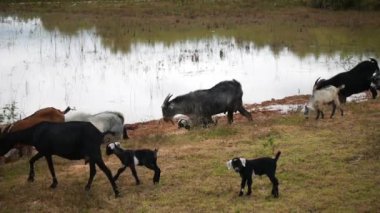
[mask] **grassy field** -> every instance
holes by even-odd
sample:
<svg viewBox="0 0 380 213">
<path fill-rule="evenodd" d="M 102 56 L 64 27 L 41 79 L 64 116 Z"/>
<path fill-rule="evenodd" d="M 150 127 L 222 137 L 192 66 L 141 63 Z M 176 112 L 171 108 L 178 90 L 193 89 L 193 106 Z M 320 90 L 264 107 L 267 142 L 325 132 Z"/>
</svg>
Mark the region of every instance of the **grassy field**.
<svg viewBox="0 0 380 213">
<path fill-rule="evenodd" d="M 83 191 L 89 175 L 89 168 L 81 161 L 70 161 L 54 157 L 56 171 L 59 183 L 57 189 L 50 190 L 51 179 L 46 163 L 43 159 L 36 162 L 36 179 L 33 184 L 26 181 L 29 167 L 27 157 L 0 167 L 0 212 L 207 212 L 320 212 L 378 212 L 380 208 L 380 142 L 380 99 L 359 103 L 350 103 L 344 106 L 346 116 L 316 121 L 312 119 L 306 120 L 298 113 L 288 115 L 253 113 L 253 123 L 239 118 L 231 127 L 221 121 L 217 127 L 207 129 L 179 130 L 169 124 L 156 123 L 152 128 L 146 129 L 142 126 L 131 133 L 131 140 L 121 142 L 124 148 L 159 148 L 159 165 L 162 171 L 160 185 L 152 185 L 153 172 L 145 168 L 137 168 L 142 185 L 136 186 L 129 170 L 122 174 L 117 182 L 122 196 L 115 200 L 110 184 L 99 168 L 90 192 Z M 325 11 L 300 7 L 296 1 L 234 1 L 215 1 L 205 1 L 201 4 L 193 4 L 189 1 L 147 1 L 142 4 L 136 1 L 75 2 L 61 3 L 11 4 L 0 2 L 1 15 L 15 14 L 20 18 L 40 17 L 45 28 L 72 35 L 83 29 L 95 28 L 105 46 L 115 51 L 127 52 L 132 42 L 157 40 L 170 43 L 181 40 L 211 36 L 215 33 L 233 37 L 242 41 L 253 41 L 258 47 L 268 45 L 274 50 L 287 47 L 300 56 L 311 54 L 319 55 L 339 52 L 346 56 L 363 53 L 379 56 L 380 13 L 375 11 Z M 271 185 L 267 177 L 255 177 L 253 185 L 253 194 L 249 197 L 237 197 L 241 182 L 239 175 L 226 169 L 225 162 L 236 156 L 251 158 L 274 155 L 278 150 L 283 151 L 278 163 L 277 175 L 280 182 L 280 196 L 277 200 L 270 196 Z M 115 156 L 104 156 L 106 163 L 114 174 L 121 165 Z M 294 2 L 291 9 L 283 5 L 290 2 Z M 258 2 L 268 2 L 259 6 Z"/>
<path fill-rule="evenodd" d="M 83 161 L 68 161 L 58 157 L 54 158 L 56 171 L 59 183 L 57 188 L 53 190 L 49 188 L 51 181 L 46 162 L 42 159 L 36 163 L 36 179 L 34 183 L 27 183 L 28 163 L 26 158 L 0 167 L 0 204 L 2 212 L 166 212 L 306 212 L 376 212 L 380 210 L 380 163 L 379 159 L 380 145 L 380 99 L 359 103 L 350 103 L 344 106 L 346 116 L 316 121 L 312 119 L 306 121 L 300 113 L 286 115 L 253 113 L 254 121 L 250 122 L 238 117 L 237 122 L 230 126 L 226 125 L 224 121 L 220 121 L 218 126 L 209 129 L 179 130 L 169 124 L 157 124 L 155 130 L 148 131 L 142 127 L 131 133 L 132 139 L 121 142 L 124 148 L 159 148 L 159 156 L 158 163 L 162 171 L 161 181 L 159 185 L 152 185 L 153 172 L 140 166 L 137 171 L 143 185 L 136 186 L 129 169 L 122 174 L 117 183 L 122 194 L 120 198 L 115 199 L 110 185 L 104 174 L 99 169 L 90 192 L 83 191 L 90 171 Z M 250 158 L 265 156 L 273 156 L 279 149 L 283 152 L 278 162 L 277 175 L 280 182 L 280 197 L 276 199 L 270 196 L 271 185 L 267 177 L 255 177 L 253 184 L 253 192 L 251 196 L 238 197 L 240 181 L 239 175 L 226 169 L 225 162 L 235 156 Z M 115 156 L 104 156 L 106 163 L 114 174 L 121 164 Z"/>
</svg>

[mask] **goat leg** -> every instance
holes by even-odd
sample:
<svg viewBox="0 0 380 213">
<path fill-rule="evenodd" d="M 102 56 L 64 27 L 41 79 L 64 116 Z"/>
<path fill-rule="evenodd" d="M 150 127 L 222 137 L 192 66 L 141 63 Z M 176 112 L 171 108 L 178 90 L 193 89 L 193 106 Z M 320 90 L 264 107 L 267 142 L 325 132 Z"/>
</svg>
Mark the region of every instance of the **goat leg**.
<svg viewBox="0 0 380 213">
<path fill-rule="evenodd" d="M 136 185 L 139 185 L 140 183 L 139 179 L 137 175 L 136 168 L 135 170 L 135 165 L 130 165 L 130 168 L 135 179 L 136 183 Z"/>
<path fill-rule="evenodd" d="M 252 180 L 252 177 L 249 177 L 247 180 L 247 184 L 248 190 L 246 194 L 247 196 L 251 195 Z"/>
<path fill-rule="evenodd" d="M 46 156 L 45 157 L 47 161 L 50 172 L 53 179 L 53 181 L 51 185 L 50 184 L 50 188 L 56 188 L 56 187 L 58 183 L 58 182 L 56 178 L 54 167 L 52 159 L 52 156 L 50 155 Z"/>
<path fill-rule="evenodd" d="M 89 165 L 90 169 L 90 174 L 87 185 L 85 186 L 85 190 L 88 191 L 90 190 L 92 183 L 94 177 L 96 173 L 95 163 L 91 161 L 90 161 Z"/>
<path fill-rule="evenodd" d="M 372 97 L 374 100 L 377 96 L 377 92 L 376 88 L 375 88 L 371 86 L 370 89 L 371 94 L 372 92 Z"/>
<path fill-rule="evenodd" d="M 239 196 L 242 196 L 244 191 L 245 186 L 247 179 L 244 177 L 242 177 L 241 186 L 240 193 L 239 191 Z"/>
<path fill-rule="evenodd" d="M 156 163 L 150 163 L 152 164 L 147 164 L 146 167 L 152 170 L 154 170 L 154 174 L 153 181 L 154 184 L 159 183 L 160 179 L 160 175 L 161 171 L 159 167 L 158 167 Z"/>
<path fill-rule="evenodd" d="M 34 180 L 35 173 L 34 170 L 34 165 L 35 161 L 36 161 L 44 156 L 40 153 L 38 153 L 32 157 L 29 162 L 30 166 L 30 168 L 28 180 L 29 182 L 33 182 Z"/>
<path fill-rule="evenodd" d="M 321 110 L 317 109 L 317 113 L 316 120 L 318 120 L 320 115 L 320 111 Z"/>
<path fill-rule="evenodd" d="M 124 170 L 128 167 L 126 166 L 122 166 L 124 167 L 119 168 L 117 173 L 113 178 L 114 181 L 116 181 L 121 173 L 124 171 L 126 171 Z"/>
<path fill-rule="evenodd" d="M 323 118 L 324 120 L 324 115 L 323 111 L 320 110 L 322 120 Z"/>
<path fill-rule="evenodd" d="M 228 119 L 228 124 L 232 124 L 233 120 L 233 111 L 229 110 L 227 115 Z"/>
<path fill-rule="evenodd" d="M 112 186 L 113 190 L 115 194 L 115 197 L 119 197 L 120 195 L 119 191 L 118 190 L 114 180 L 113 179 L 111 171 L 109 169 L 104 163 L 102 159 L 101 159 L 99 160 L 98 160 L 96 164 L 97 164 L 99 168 L 103 171 L 109 180 Z"/>
<path fill-rule="evenodd" d="M 334 103 L 332 103 L 332 112 L 330 116 L 331 119 L 334 115 L 336 110 L 336 104 Z"/>
<path fill-rule="evenodd" d="M 278 180 L 274 175 L 270 175 L 270 177 L 268 174 L 268 177 L 272 183 L 272 189 L 271 193 L 276 199 L 279 195 L 278 188 Z"/>
</svg>

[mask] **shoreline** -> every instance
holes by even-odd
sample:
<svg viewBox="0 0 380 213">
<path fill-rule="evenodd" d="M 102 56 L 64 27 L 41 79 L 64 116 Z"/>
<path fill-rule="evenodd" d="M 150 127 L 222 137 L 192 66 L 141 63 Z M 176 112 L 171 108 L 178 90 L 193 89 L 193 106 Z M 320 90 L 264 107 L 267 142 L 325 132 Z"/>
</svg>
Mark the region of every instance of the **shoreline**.
<svg viewBox="0 0 380 213">
<path fill-rule="evenodd" d="M 287 96 L 283 98 L 279 99 L 271 99 L 260 103 L 248 104 L 244 104 L 244 107 L 251 113 L 253 118 L 253 123 L 256 120 L 266 120 L 274 118 L 281 116 L 285 116 L 292 113 L 298 113 L 302 112 L 304 106 L 307 102 L 310 96 L 311 95 L 295 95 L 291 96 Z M 128 134 L 131 139 L 137 139 L 148 136 L 160 134 L 182 134 L 187 132 L 189 130 L 182 129 L 178 129 L 176 122 L 173 124 L 169 122 L 165 122 L 160 118 L 146 121 L 124 124 L 134 130 L 128 130 Z M 362 93 L 359 93 L 352 96 L 348 99 L 348 103 L 355 102 L 361 102 L 365 101 L 370 100 L 369 95 L 366 91 Z M 218 125 L 228 125 L 227 123 L 226 114 L 213 115 L 218 117 Z M 238 113 L 234 113 L 234 123 L 248 122 L 247 119 Z M 326 110 L 330 110 L 328 106 L 327 106 Z"/>
</svg>

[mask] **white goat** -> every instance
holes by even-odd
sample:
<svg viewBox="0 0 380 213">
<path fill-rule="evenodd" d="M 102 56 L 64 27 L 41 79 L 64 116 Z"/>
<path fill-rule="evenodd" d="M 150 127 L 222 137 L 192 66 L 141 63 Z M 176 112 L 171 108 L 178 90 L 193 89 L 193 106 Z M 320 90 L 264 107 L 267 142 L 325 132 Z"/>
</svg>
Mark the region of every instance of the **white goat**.
<svg viewBox="0 0 380 213">
<path fill-rule="evenodd" d="M 318 90 L 316 90 L 316 86 L 319 79 L 318 78 L 313 88 L 313 93 L 309 100 L 309 102 L 305 106 L 305 110 L 304 114 L 306 118 L 308 118 L 309 110 L 309 109 L 317 111 L 317 115 L 316 119 L 319 119 L 320 114 L 324 119 L 324 114 L 322 110 L 324 104 L 332 104 L 333 108 L 332 107 L 332 112 L 330 118 L 334 117 L 335 111 L 337 106 L 341 112 L 341 116 L 343 116 L 343 110 L 340 105 L 339 96 L 338 94 L 340 90 L 344 88 L 346 86 L 342 85 L 340 87 L 330 86 L 325 87 Z"/>
<path fill-rule="evenodd" d="M 91 114 L 81 112 L 73 113 L 72 113 L 65 115 L 65 122 L 72 121 L 84 121 L 91 122 L 97 129 L 103 133 L 108 131 L 113 132 L 115 133 L 115 137 L 118 139 L 122 139 L 123 137 L 123 132 L 124 118 L 122 114 L 123 113 L 117 112 L 116 112 L 107 111 L 103 112 L 91 115 Z"/>
</svg>

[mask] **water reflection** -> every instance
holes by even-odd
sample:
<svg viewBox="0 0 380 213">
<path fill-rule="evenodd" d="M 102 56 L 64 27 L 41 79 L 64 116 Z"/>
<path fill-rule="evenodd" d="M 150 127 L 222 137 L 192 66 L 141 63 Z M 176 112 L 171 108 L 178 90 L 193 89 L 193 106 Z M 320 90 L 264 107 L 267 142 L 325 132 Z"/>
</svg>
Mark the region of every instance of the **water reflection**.
<svg viewBox="0 0 380 213">
<path fill-rule="evenodd" d="M 63 109 L 67 106 L 75 106 L 78 110 L 93 113 L 105 110 L 114 110 L 124 113 L 127 123 L 161 118 L 161 103 L 168 93 L 178 95 L 202 88 L 208 88 L 223 80 L 235 79 L 241 82 L 244 92 L 243 103 L 255 103 L 270 99 L 299 94 L 308 94 L 315 79 L 320 76 L 327 77 L 344 70 L 341 56 L 337 54 L 299 57 L 286 48 L 283 48 L 275 54 L 269 46 L 259 48 L 254 42 L 238 42 L 234 37 L 214 36 L 202 39 L 182 40 L 168 44 L 164 42 L 134 42 L 130 44 L 128 52 L 116 52 L 104 45 L 104 38 L 98 36 L 95 27 L 78 31 L 74 34 L 66 35 L 55 29 L 46 30 L 39 18 L 23 21 L 12 18 L 3 18 L 0 24 L 0 59 L 0 80 L 0 106 L 16 101 L 23 114 L 27 115 L 43 107 L 52 106 Z M 347 68 L 368 57 L 364 54 L 359 56 L 350 56 Z"/>
</svg>

